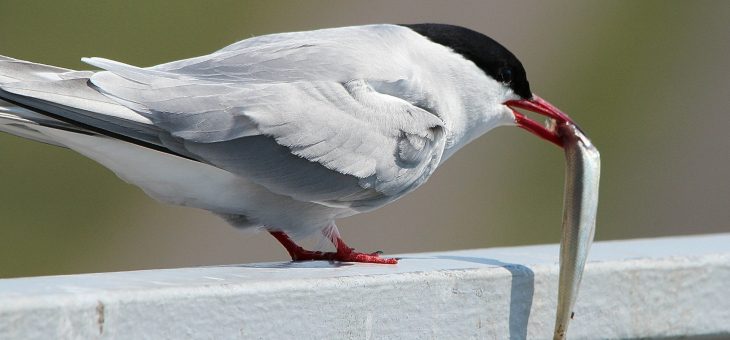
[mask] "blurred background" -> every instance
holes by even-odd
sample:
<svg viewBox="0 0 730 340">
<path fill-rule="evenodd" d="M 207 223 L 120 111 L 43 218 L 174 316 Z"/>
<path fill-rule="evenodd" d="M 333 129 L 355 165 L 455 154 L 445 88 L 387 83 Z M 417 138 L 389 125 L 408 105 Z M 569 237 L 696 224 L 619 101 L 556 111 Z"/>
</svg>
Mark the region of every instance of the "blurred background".
<svg viewBox="0 0 730 340">
<path fill-rule="evenodd" d="M 473 1 L 184 1 L 39 1 L 1 0 L 0 5 L 0 54 L 74 69 L 89 69 L 78 60 L 86 56 L 98 56 L 143 66 L 209 53 L 237 40 L 270 33 L 372 23 L 439 22 L 457 24 L 481 31 L 506 45 L 525 65 L 533 90 L 572 116 L 595 142 L 602 154 L 602 188 L 596 239 L 603 240 L 723 232 L 730 232 L 730 139 L 727 132 L 730 127 L 730 29 L 730 1 L 521 1 L 499 2 Z M 8 277 L 287 260 L 285 251 L 270 235 L 238 232 L 207 212 L 157 203 L 101 166 L 70 151 L 0 134 L 0 277 Z M 378 211 L 342 220 L 338 224 L 345 240 L 360 250 L 399 253 L 559 242 L 560 236 L 564 162 L 561 150 L 519 129 L 503 128 L 483 136 L 450 159 L 420 190 Z"/>
</svg>

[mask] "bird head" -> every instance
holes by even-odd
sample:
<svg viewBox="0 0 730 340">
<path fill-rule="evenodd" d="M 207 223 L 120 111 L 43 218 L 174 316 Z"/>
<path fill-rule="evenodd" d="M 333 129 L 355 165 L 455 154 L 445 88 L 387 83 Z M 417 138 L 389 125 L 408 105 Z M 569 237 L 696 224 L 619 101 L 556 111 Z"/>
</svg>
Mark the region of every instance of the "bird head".
<svg viewBox="0 0 730 340">
<path fill-rule="evenodd" d="M 502 108 L 510 113 L 515 125 L 557 145 L 563 148 L 563 143 L 558 133 L 557 126 L 567 124 L 575 125 L 571 118 L 556 107 L 540 97 L 532 93 L 524 68 L 519 60 L 506 48 L 491 38 L 478 32 L 463 27 L 444 24 L 415 24 L 406 26 L 434 42 L 447 47 L 472 62 L 488 76 L 501 85 L 504 95 L 500 101 Z M 529 111 L 547 117 L 549 122 L 543 125 L 517 110 L 519 109 Z"/>
</svg>

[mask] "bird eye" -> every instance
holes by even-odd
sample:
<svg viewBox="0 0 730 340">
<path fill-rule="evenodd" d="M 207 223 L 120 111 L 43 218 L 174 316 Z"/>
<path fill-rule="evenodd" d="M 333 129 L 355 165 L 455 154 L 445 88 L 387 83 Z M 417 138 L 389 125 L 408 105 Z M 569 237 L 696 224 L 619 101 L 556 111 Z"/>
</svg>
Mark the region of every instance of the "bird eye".
<svg viewBox="0 0 730 340">
<path fill-rule="evenodd" d="M 511 68 L 508 67 L 504 67 L 500 69 L 499 74 L 502 82 L 507 85 L 511 84 L 512 80 L 512 72 Z"/>
</svg>

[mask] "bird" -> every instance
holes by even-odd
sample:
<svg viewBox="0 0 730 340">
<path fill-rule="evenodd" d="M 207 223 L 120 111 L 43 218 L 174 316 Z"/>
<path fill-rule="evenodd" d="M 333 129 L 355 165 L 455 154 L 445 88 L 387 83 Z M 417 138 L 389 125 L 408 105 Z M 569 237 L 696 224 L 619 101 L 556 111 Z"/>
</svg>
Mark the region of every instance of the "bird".
<svg viewBox="0 0 730 340">
<path fill-rule="evenodd" d="M 528 117 L 520 109 L 542 115 L 554 123 L 572 123 L 570 117 L 531 91 L 523 64 L 503 45 L 476 30 L 449 24 L 427 23 L 419 24 L 375 24 L 262 35 L 243 40 L 206 55 L 144 68 L 98 57 L 81 59 L 98 70 L 73 70 L 0 56 L 0 131 L 76 151 L 108 168 L 123 180 L 138 187 L 160 202 L 209 210 L 237 228 L 266 230 L 284 246 L 293 261 L 319 260 L 395 264 L 399 259 L 354 250 L 343 241 L 335 223 L 337 219 L 369 212 L 393 202 L 423 185 L 443 162 L 468 143 L 499 126 L 517 126 L 562 148 L 563 142 L 555 130 Z M 307 250 L 297 244 L 298 239 L 319 233 L 334 244 L 335 252 Z"/>
</svg>

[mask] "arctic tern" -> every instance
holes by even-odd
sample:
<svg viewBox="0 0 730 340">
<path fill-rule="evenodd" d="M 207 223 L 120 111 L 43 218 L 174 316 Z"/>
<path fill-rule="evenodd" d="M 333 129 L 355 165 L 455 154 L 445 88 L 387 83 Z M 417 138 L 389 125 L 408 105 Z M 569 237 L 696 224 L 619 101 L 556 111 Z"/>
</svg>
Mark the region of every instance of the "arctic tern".
<svg viewBox="0 0 730 340">
<path fill-rule="evenodd" d="M 239 228 L 264 228 L 282 243 L 294 260 L 331 260 L 396 264 L 397 260 L 355 251 L 341 240 L 334 220 L 371 211 L 394 201 L 424 184 L 437 168 L 464 145 L 498 126 L 519 126 L 561 147 L 563 142 L 557 131 L 525 117 L 516 107 L 541 114 L 558 123 L 573 123 L 563 112 L 531 92 L 524 67 L 512 53 L 491 38 L 467 28 L 441 24 L 390 25 L 380 24 L 258 36 L 241 41 L 207 55 L 144 68 L 100 58 L 83 58 L 85 62 L 104 71 L 75 71 L 0 56 L 0 131 L 72 149 L 96 161 L 159 201 L 209 210 Z M 320 231 L 335 244 L 336 252 L 309 251 L 297 246 L 294 239 Z"/>
</svg>

